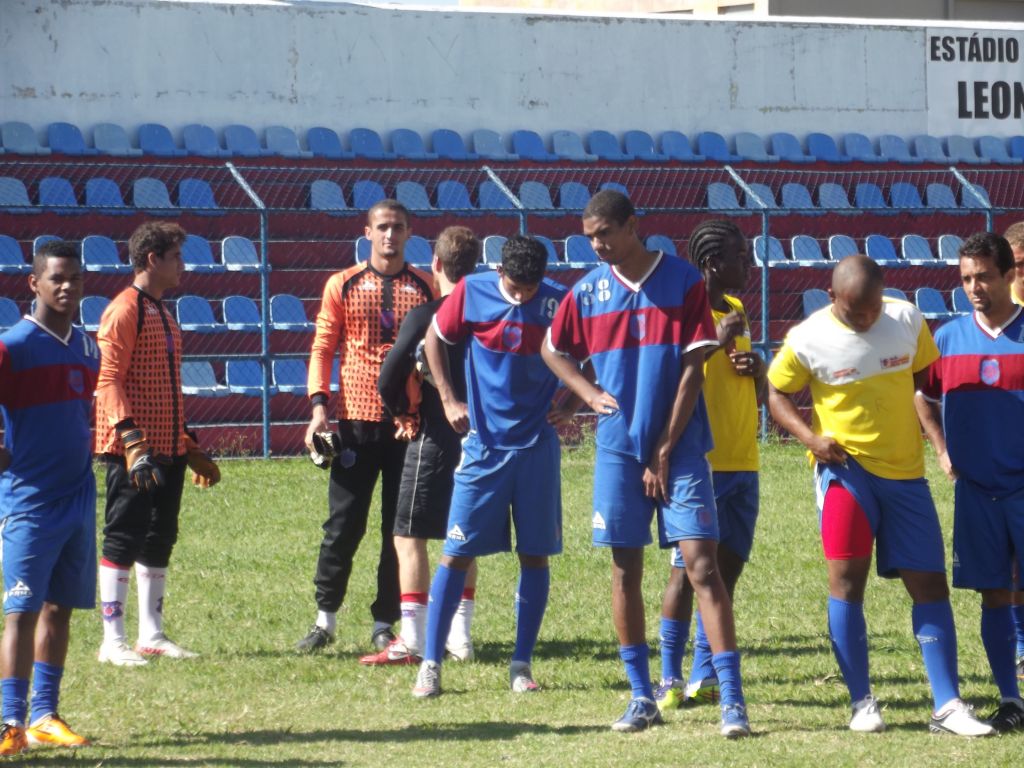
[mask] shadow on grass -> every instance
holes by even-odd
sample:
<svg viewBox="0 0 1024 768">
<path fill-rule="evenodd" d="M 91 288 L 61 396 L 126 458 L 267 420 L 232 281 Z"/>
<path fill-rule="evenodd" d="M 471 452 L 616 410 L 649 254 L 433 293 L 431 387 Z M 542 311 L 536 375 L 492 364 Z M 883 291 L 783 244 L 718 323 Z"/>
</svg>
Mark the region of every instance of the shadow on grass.
<svg viewBox="0 0 1024 768">
<path fill-rule="evenodd" d="M 226 766 L 242 768 L 272 768 L 286 766 L 314 766 L 318 767 L 347 765 L 346 761 L 338 760 L 334 761 L 297 759 L 293 757 L 283 758 L 279 760 L 251 759 L 232 757 L 191 756 L 174 759 L 165 756 L 155 757 L 122 757 L 101 753 L 102 747 L 81 749 L 70 758 L 67 752 L 43 756 L 34 751 L 27 763 L 33 766 L 68 766 L 69 764 L 96 765 L 106 768 L 151 768 L 156 765 L 168 767 L 205 765 L 214 766 Z M 16 757 L 14 762 L 5 762 L 5 765 L 16 765 L 20 763 Z"/>
</svg>

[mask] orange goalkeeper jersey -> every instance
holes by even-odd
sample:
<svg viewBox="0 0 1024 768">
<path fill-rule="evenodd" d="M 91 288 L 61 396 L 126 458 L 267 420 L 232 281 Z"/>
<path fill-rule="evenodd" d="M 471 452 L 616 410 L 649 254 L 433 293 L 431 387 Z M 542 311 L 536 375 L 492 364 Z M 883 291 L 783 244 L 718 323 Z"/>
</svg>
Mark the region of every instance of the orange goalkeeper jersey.
<svg viewBox="0 0 1024 768">
<path fill-rule="evenodd" d="M 308 395 L 329 394 L 333 358 L 337 352 L 340 356 L 340 388 L 336 413 L 339 420 L 383 421 L 386 417 L 378 391 L 378 380 L 383 359 L 394 343 L 400 325 L 410 310 L 434 298 L 432 278 L 426 273 L 408 265 L 395 275 L 383 275 L 366 262 L 334 274 L 326 283 L 320 310 L 316 320 L 316 331 L 309 364 Z"/>
<path fill-rule="evenodd" d="M 120 292 L 103 313 L 97 337 L 102 357 L 96 393 L 96 453 L 123 454 L 124 450 L 114 425 L 131 417 L 143 431 L 155 454 L 178 456 L 185 454 L 183 400 L 180 377 L 182 344 L 178 325 L 163 303 L 133 286 Z"/>
</svg>

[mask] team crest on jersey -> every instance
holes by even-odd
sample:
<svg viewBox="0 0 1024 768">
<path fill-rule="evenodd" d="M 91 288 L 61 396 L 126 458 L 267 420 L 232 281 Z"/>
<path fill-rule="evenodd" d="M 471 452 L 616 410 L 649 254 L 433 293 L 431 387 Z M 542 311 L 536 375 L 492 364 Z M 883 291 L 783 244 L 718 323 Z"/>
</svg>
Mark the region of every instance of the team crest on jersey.
<svg viewBox="0 0 1024 768">
<path fill-rule="evenodd" d="M 638 340 L 644 340 L 647 331 L 646 326 L 647 317 L 644 315 L 630 315 L 629 320 L 629 328 L 631 336 Z"/>
<path fill-rule="evenodd" d="M 606 523 L 603 517 L 600 512 L 595 511 L 592 520 L 592 528 L 596 530 L 606 530 Z"/>
<path fill-rule="evenodd" d="M 73 369 L 69 371 L 68 383 L 71 389 L 77 394 L 82 394 L 85 388 L 84 379 L 81 371 L 77 369 Z"/>
<path fill-rule="evenodd" d="M 904 354 L 881 359 L 880 364 L 883 369 L 891 369 L 901 367 L 910 364 L 910 354 Z"/>
<path fill-rule="evenodd" d="M 466 537 L 459 526 L 456 524 L 449 530 L 447 534 L 447 538 L 456 541 L 466 541 Z"/>
<path fill-rule="evenodd" d="M 1000 376 L 1000 365 L 998 359 L 989 358 L 981 360 L 980 369 L 980 375 L 981 381 L 987 385 L 992 386 L 999 382 Z"/>
<path fill-rule="evenodd" d="M 395 314 L 394 310 L 386 309 L 382 309 L 380 312 L 380 323 L 382 328 L 393 331 L 395 327 Z"/>
<path fill-rule="evenodd" d="M 502 342 L 505 349 L 509 351 L 516 351 L 522 346 L 522 328 L 517 325 L 506 325 L 503 330 L 502 335 Z"/>
</svg>

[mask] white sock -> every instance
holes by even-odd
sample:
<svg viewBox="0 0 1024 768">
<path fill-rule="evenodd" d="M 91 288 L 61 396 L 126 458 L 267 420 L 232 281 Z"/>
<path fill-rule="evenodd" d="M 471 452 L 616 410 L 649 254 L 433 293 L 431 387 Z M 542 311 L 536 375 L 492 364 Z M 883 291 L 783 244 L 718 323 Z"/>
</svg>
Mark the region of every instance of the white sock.
<svg viewBox="0 0 1024 768">
<path fill-rule="evenodd" d="M 422 655 L 426 630 L 426 621 L 427 605 L 404 600 L 401 604 L 401 627 L 400 634 L 408 650 L 416 655 Z"/>
<path fill-rule="evenodd" d="M 333 636 L 336 631 L 336 612 L 330 612 L 318 610 L 317 616 L 315 624 L 325 630 Z"/>
<path fill-rule="evenodd" d="M 126 637 L 124 616 L 125 606 L 129 587 L 130 569 L 100 563 L 99 569 L 99 586 L 103 624 L 104 642 L 125 642 Z"/>
<path fill-rule="evenodd" d="M 135 567 L 137 583 L 139 604 L 139 643 L 154 639 L 157 635 L 162 634 L 162 613 L 166 584 L 167 568 L 155 568 L 136 563 Z"/>
<path fill-rule="evenodd" d="M 471 643 L 470 634 L 471 624 L 475 606 L 475 600 L 462 598 L 453 619 L 446 643 L 446 647 L 458 648 L 467 646 Z"/>
</svg>

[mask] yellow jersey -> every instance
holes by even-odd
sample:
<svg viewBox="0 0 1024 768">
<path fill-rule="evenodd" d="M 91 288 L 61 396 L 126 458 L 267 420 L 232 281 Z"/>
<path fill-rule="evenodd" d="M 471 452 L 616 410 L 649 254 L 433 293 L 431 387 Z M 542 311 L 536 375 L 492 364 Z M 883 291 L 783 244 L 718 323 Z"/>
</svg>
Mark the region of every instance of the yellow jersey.
<svg viewBox="0 0 1024 768">
<path fill-rule="evenodd" d="M 759 457 L 757 433 L 759 423 L 755 379 L 749 376 L 740 376 L 735 372 L 726 350 L 722 349 L 708 357 L 704 365 L 705 382 L 703 392 L 715 447 L 706 455 L 714 471 L 734 472 L 759 470 Z M 737 351 L 752 351 L 750 329 L 742 302 L 737 298 L 726 295 L 724 299 L 732 311 L 740 313 L 744 319 L 744 333 L 733 340 Z M 729 313 L 712 309 L 713 321 L 717 324 Z"/>
</svg>

